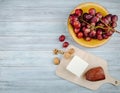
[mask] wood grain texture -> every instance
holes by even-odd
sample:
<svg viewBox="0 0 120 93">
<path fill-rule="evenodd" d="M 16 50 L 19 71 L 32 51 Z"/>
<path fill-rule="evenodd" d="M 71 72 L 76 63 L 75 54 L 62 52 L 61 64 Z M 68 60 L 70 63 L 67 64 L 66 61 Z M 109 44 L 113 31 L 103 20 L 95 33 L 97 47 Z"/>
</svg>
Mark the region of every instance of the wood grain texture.
<svg viewBox="0 0 120 93">
<path fill-rule="evenodd" d="M 98 56 L 103 58 L 108 61 L 109 69 L 110 74 L 120 80 L 120 61 L 119 63 L 120 55 L 120 36 L 116 33 L 114 34 L 108 43 L 104 45 L 97 48 L 86 48 L 79 45 L 75 43 L 69 34 L 67 30 L 67 18 L 72 9 L 82 2 L 95 2 L 100 4 L 107 8 L 109 12 L 113 14 L 117 14 L 120 19 L 120 10 L 119 8 L 120 4 L 120 0 L 86 0 L 58 0 L 60 1 L 52 0 L 0 0 L 0 93 L 107 93 L 105 92 L 112 93 L 120 93 L 120 87 L 116 87 L 112 85 L 108 84 L 103 85 L 100 89 L 96 91 L 92 91 L 69 82 L 60 78 L 55 75 L 56 66 L 52 62 L 54 56 L 51 51 L 55 48 L 62 48 L 62 44 L 58 42 L 58 36 L 62 34 L 66 34 L 66 41 L 68 41 L 79 48 L 94 54 Z M 119 19 L 117 29 L 120 30 L 120 21 Z"/>
</svg>

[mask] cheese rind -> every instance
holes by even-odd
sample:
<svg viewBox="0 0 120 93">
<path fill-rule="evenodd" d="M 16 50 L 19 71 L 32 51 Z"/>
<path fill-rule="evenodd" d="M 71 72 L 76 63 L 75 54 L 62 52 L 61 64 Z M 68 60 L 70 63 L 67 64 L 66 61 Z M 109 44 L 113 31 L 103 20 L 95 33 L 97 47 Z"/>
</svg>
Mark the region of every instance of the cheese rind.
<svg viewBox="0 0 120 93">
<path fill-rule="evenodd" d="M 74 56 L 66 68 L 66 69 L 74 74 L 79 77 L 81 76 L 87 67 L 88 65 L 89 64 L 78 56 Z"/>
</svg>

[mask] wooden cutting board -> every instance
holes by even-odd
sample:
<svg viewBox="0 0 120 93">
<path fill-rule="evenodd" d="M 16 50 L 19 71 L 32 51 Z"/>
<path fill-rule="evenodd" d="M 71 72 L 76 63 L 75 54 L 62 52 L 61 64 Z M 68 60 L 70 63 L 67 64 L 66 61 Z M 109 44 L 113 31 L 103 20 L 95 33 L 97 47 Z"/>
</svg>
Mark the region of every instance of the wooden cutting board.
<svg viewBox="0 0 120 93">
<path fill-rule="evenodd" d="M 62 78 L 72 82 L 81 86 L 94 90 L 98 89 L 102 84 L 106 83 L 110 83 L 116 86 L 120 85 L 120 81 L 110 76 L 108 71 L 107 62 L 104 60 L 96 56 L 86 52 L 80 49 L 79 49 L 76 47 L 72 45 L 68 45 L 70 46 L 65 50 L 71 49 L 69 48 L 74 48 L 75 50 L 75 52 L 73 56 L 76 55 L 78 56 L 87 62 L 88 62 L 89 65 L 86 69 L 81 77 L 78 77 L 73 74 L 67 70 L 66 71 L 66 67 L 69 63 L 72 58 L 72 57 L 69 59 L 65 59 L 64 56 L 61 60 L 61 62 L 57 68 L 56 73 L 58 76 Z M 100 66 L 103 68 L 105 75 L 106 79 L 99 81 L 94 81 L 96 82 L 89 81 L 85 79 L 85 75 L 83 74 L 87 73 L 85 72 L 92 68 L 97 67 Z"/>
</svg>

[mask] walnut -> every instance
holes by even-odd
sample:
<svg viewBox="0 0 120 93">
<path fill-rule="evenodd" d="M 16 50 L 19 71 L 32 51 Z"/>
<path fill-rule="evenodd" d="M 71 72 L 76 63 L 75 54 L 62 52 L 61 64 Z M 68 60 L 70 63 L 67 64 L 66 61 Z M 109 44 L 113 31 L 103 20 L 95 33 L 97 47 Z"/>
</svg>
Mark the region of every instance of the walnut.
<svg viewBox="0 0 120 93">
<path fill-rule="evenodd" d="M 76 51 L 72 48 L 71 48 L 67 51 L 71 54 L 72 54 Z"/>
<path fill-rule="evenodd" d="M 60 63 L 60 59 L 57 57 L 55 57 L 53 61 L 55 65 L 61 64 Z"/>
</svg>

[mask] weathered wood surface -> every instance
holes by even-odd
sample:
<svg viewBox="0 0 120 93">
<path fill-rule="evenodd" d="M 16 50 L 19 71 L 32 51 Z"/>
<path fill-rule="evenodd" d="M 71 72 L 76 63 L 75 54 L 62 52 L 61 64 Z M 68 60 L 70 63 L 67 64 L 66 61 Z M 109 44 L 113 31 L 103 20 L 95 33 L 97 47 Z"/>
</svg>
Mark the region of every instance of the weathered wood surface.
<svg viewBox="0 0 120 93">
<path fill-rule="evenodd" d="M 120 42 L 120 35 L 115 33 L 107 44 L 97 48 L 85 48 L 75 43 L 72 39 L 67 31 L 67 25 L 66 27 L 67 18 L 70 12 L 74 7 L 80 3 L 89 1 L 93 1 L 98 3 L 102 5 L 107 8 L 109 12 L 113 14 L 117 14 L 120 19 L 120 1 L 118 0 L 62 0 L 58 0 L 60 1 L 54 0 L 0 0 L 0 93 L 82 93 L 107 93 L 105 92 L 112 93 L 120 93 L 120 87 L 116 87 L 112 85 L 108 84 L 103 85 L 100 89 L 96 91 L 92 91 L 74 84 L 60 78 L 55 75 L 56 66 L 52 64 L 53 57 L 52 50 L 55 48 L 62 48 L 60 43 L 58 41 L 58 36 L 64 33 L 67 37 L 67 41 L 76 46 L 84 50 L 103 58 L 108 61 L 109 69 L 110 74 L 118 79 L 120 79 Z M 117 30 L 120 30 L 120 20 L 119 18 Z"/>
</svg>

